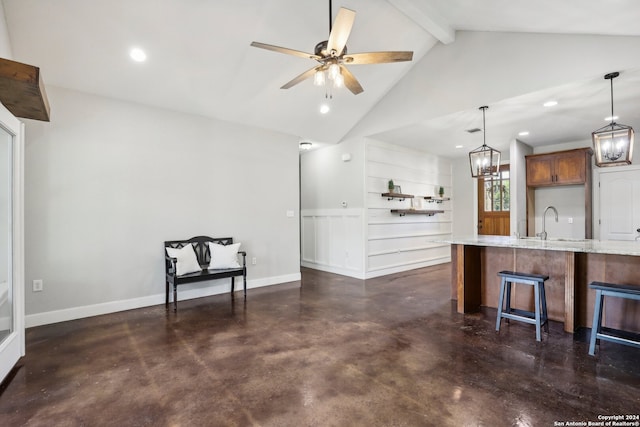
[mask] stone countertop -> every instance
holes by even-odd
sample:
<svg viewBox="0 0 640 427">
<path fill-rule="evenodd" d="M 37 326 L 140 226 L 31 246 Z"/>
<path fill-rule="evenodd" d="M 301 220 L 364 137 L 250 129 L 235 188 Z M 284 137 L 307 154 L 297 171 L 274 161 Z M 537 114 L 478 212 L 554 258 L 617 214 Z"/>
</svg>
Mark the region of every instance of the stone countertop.
<svg viewBox="0 0 640 427">
<path fill-rule="evenodd" d="M 640 256 L 640 241 L 605 241 L 586 239 L 561 239 L 563 238 L 543 240 L 531 237 L 521 238 L 506 236 L 464 236 L 458 237 L 454 236 L 446 240 L 439 240 L 438 243 L 445 243 L 478 246 L 507 247 L 512 248 L 542 250 L 560 251 L 623 255 Z"/>
</svg>

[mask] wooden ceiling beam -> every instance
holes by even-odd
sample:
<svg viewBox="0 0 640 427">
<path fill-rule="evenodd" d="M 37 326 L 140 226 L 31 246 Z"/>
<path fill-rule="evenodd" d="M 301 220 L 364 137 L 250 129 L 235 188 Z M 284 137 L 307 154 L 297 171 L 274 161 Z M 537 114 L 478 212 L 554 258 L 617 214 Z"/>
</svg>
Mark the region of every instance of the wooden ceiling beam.
<svg viewBox="0 0 640 427">
<path fill-rule="evenodd" d="M 11 113 L 17 117 L 50 122 L 50 109 L 44 86 L 39 68 L 34 66 L 2 58 L 0 58 L 0 101 Z"/>
</svg>

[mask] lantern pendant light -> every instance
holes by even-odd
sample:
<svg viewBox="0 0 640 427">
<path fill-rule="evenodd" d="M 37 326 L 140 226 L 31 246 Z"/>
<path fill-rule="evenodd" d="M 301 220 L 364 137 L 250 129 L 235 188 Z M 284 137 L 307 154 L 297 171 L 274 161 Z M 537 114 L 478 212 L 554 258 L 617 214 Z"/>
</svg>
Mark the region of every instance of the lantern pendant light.
<svg viewBox="0 0 640 427">
<path fill-rule="evenodd" d="M 604 78 L 611 81 L 611 123 L 591 133 L 596 156 L 594 161 L 598 167 L 623 165 L 632 163 L 632 155 L 634 140 L 634 131 L 632 127 L 615 123 L 613 104 L 613 79 L 619 76 L 619 72 L 615 72 L 604 75 Z"/>
<path fill-rule="evenodd" d="M 500 158 L 500 151 L 497 150 L 486 145 L 485 110 L 489 108 L 488 106 L 483 106 L 478 109 L 482 110 L 483 118 L 483 145 L 469 153 L 470 166 L 471 170 L 471 174 L 473 178 L 488 176 L 499 176 Z"/>
</svg>

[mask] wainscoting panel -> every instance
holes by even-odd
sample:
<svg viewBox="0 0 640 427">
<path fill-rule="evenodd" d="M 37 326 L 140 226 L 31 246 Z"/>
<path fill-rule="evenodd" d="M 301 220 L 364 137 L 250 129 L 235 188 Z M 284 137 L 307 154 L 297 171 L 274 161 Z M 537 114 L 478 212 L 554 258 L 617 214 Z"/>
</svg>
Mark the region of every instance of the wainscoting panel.
<svg viewBox="0 0 640 427">
<path fill-rule="evenodd" d="M 364 278 L 364 256 L 363 252 L 364 232 L 363 209 L 323 209 L 321 210 L 302 210 L 301 216 L 302 265 L 308 267 L 358 278 Z"/>
</svg>

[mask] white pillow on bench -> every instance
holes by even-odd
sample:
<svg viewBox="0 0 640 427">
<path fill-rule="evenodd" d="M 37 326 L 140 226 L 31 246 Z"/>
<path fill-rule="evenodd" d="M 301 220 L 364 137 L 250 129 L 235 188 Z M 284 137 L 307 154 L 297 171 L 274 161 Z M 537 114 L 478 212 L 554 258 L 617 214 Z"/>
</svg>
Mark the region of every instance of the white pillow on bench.
<svg viewBox="0 0 640 427">
<path fill-rule="evenodd" d="M 216 269 L 237 268 L 241 267 L 237 259 L 237 254 L 241 243 L 236 243 L 228 245 L 222 245 L 208 241 L 210 251 L 211 259 L 208 269 Z"/>
<path fill-rule="evenodd" d="M 193 247 L 190 243 L 181 248 L 165 248 L 169 257 L 177 259 L 176 266 L 176 275 L 179 276 L 203 270 L 199 264 Z"/>
</svg>

